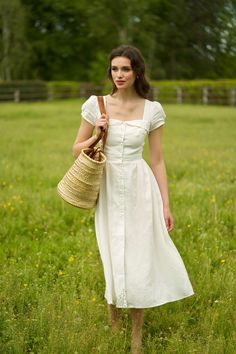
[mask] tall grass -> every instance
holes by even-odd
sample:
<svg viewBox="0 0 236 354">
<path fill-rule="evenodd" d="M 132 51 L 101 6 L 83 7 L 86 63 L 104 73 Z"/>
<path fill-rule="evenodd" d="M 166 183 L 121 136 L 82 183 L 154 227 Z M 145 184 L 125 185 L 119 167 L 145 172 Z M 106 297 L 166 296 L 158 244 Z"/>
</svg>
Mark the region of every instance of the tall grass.
<svg viewBox="0 0 236 354">
<path fill-rule="evenodd" d="M 122 310 L 123 328 L 119 335 L 112 334 L 107 322 L 107 310 L 104 295 L 105 286 L 102 266 L 96 242 L 93 220 L 93 210 L 79 210 L 64 203 L 56 194 L 55 186 L 72 162 L 71 148 L 80 122 L 80 101 L 72 100 L 61 102 L 22 104 L 5 104 L 0 106 L 1 151 L 0 166 L 1 173 L 0 180 L 1 198 L 0 202 L 1 262 L 0 280 L 1 294 L 0 337 L 1 335 L 1 353 L 48 353 L 52 354 L 130 353 L 130 314 L 128 309 Z M 170 234 L 184 261 L 195 292 L 195 296 L 158 307 L 145 310 L 144 337 L 144 354 L 162 353 L 166 354 L 181 353 L 235 353 L 236 342 L 235 329 L 235 272 L 236 268 L 235 247 L 235 150 L 236 144 L 235 109 L 227 107 L 183 106 L 165 105 L 167 116 L 164 131 L 164 153 L 167 170 L 171 207 L 175 222 L 175 230 Z M 146 142 L 144 156 L 148 162 L 148 146 Z"/>
</svg>

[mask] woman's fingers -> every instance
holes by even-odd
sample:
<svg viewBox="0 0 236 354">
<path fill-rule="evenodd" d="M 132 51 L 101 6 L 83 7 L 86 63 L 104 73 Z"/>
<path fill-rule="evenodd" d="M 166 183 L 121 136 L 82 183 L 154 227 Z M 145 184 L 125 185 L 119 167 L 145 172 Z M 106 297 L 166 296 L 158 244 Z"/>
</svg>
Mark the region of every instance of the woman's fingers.
<svg viewBox="0 0 236 354">
<path fill-rule="evenodd" d="M 98 119 L 98 123 L 97 121 L 99 127 L 103 127 L 107 129 L 109 124 L 109 119 L 108 115 L 104 114 L 102 114 L 100 118 Z"/>
<path fill-rule="evenodd" d="M 109 116 L 106 114 L 102 114 L 99 119 L 104 119 L 108 121 L 109 120 Z"/>
<path fill-rule="evenodd" d="M 173 219 L 171 217 L 167 217 L 165 218 L 166 226 L 168 231 L 172 231 L 174 227 Z"/>
<path fill-rule="evenodd" d="M 105 130 L 105 132 L 108 128 L 109 123 L 109 119 L 108 115 L 103 114 L 97 119 L 96 124 L 96 131 L 98 135 L 102 132 L 101 131 Z"/>
<path fill-rule="evenodd" d="M 172 231 L 174 227 L 173 219 L 170 217 L 169 220 L 169 231 Z"/>
</svg>

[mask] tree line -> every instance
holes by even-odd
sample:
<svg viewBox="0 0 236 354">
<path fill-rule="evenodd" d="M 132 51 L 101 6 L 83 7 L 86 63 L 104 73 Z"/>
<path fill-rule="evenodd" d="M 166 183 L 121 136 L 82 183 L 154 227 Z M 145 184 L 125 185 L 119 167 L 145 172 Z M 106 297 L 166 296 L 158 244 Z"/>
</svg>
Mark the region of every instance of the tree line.
<svg viewBox="0 0 236 354">
<path fill-rule="evenodd" d="M 142 52 L 146 60 L 148 77 L 154 80 L 172 79 L 236 78 L 236 0 L 133 0 L 121 0 L 117 2 L 106 0 L 42 0 L 0 0 L 0 80 L 68 80 L 91 81 L 98 83 L 106 77 L 109 54 L 112 49 L 121 44 L 129 44 L 137 46 Z"/>
</svg>

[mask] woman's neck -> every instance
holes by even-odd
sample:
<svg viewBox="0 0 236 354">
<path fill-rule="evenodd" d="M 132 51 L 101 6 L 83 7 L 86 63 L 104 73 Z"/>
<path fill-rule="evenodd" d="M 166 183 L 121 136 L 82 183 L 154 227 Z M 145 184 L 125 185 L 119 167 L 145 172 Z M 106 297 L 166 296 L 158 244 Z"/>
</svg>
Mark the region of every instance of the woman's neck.
<svg viewBox="0 0 236 354">
<path fill-rule="evenodd" d="M 134 99 L 140 98 L 140 97 L 134 88 L 130 88 L 128 89 L 122 89 L 118 90 L 112 95 L 110 95 L 114 98 L 118 98 L 117 99 L 124 102 L 125 101 L 136 100 Z"/>
</svg>

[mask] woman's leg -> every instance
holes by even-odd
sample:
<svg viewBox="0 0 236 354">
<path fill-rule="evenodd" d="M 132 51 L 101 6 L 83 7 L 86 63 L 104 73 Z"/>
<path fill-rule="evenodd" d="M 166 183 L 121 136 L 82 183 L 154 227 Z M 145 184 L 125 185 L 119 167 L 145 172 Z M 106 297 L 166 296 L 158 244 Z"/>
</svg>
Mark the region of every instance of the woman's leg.
<svg viewBox="0 0 236 354">
<path fill-rule="evenodd" d="M 144 309 L 131 308 L 132 331 L 131 340 L 131 348 L 132 354 L 139 354 L 141 353 L 142 341 L 142 330 L 144 319 Z"/>
<path fill-rule="evenodd" d="M 118 309 L 115 305 L 111 304 L 107 304 L 108 306 L 108 317 L 110 325 L 113 331 L 115 332 L 120 329 L 121 325 L 120 312 L 121 309 Z"/>
</svg>

